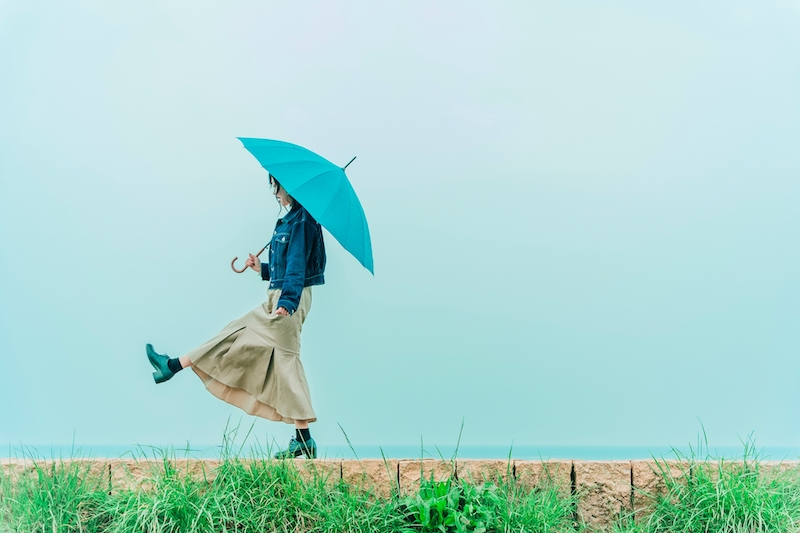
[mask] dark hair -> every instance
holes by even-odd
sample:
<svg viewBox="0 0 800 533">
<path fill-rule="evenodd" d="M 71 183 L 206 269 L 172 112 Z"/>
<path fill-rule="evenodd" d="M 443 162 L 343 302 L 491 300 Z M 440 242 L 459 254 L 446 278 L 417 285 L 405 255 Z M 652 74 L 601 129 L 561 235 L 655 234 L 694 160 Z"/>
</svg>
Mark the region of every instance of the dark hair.
<svg viewBox="0 0 800 533">
<path fill-rule="evenodd" d="M 281 186 L 280 182 L 275 178 L 276 177 L 269 172 L 269 181 L 271 186 L 273 190 L 273 194 L 276 194 L 278 190 Z M 292 196 L 287 193 L 289 200 L 290 205 L 292 208 L 299 207 L 303 206 Z"/>
</svg>

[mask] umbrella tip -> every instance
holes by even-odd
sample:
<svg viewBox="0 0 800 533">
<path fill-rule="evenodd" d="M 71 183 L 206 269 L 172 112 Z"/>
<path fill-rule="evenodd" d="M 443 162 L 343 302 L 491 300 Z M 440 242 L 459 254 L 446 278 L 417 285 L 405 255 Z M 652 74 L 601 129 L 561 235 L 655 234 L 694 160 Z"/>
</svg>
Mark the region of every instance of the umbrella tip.
<svg viewBox="0 0 800 533">
<path fill-rule="evenodd" d="M 342 170 L 344 170 L 355 160 L 357 156 L 354 156 L 343 168 L 342 166 Z"/>
</svg>

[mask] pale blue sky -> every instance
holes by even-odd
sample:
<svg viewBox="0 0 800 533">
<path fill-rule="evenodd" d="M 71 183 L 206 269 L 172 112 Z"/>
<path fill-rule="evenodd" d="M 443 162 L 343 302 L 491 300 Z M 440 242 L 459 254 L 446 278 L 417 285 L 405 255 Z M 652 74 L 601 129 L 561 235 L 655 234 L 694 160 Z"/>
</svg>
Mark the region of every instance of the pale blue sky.
<svg viewBox="0 0 800 533">
<path fill-rule="evenodd" d="M 796 2 L 638 2 L 276 1 L 192 2 L 0 2 L 0 444 L 77 442 L 81 444 L 218 443 L 228 417 L 250 423 L 248 417 L 212 397 L 190 371 L 155 387 L 144 354 L 145 342 L 178 357 L 263 301 L 265 286 L 255 274 L 235 275 L 228 262 L 264 246 L 278 213 L 263 171 L 235 137 L 268 137 L 301 144 L 342 165 L 357 155 L 348 172 L 370 222 L 375 260 L 374 278 L 329 238 L 328 283 L 314 292 L 314 304 L 303 334 L 303 357 L 319 421 L 312 428 L 321 444 L 343 443 L 339 423 L 356 444 L 454 443 L 463 417 L 465 444 L 479 445 L 680 445 L 695 440 L 702 421 L 713 443 L 730 446 L 752 431 L 763 445 L 790 446 L 800 443 L 800 278 L 800 10 Z M 285 441 L 291 427 L 259 421 L 255 432 Z"/>
</svg>

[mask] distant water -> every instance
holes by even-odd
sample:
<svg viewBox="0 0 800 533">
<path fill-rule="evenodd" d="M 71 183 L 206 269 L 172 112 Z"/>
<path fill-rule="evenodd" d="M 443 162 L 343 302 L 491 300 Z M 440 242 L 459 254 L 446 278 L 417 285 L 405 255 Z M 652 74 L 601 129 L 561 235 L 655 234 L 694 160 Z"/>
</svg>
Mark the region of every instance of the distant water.
<svg viewBox="0 0 800 533">
<path fill-rule="evenodd" d="M 504 459 L 531 460 L 546 459 L 617 460 L 661 458 L 671 459 L 676 457 L 675 449 L 686 455 L 691 455 L 690 447 L 674 448 L 666 446 L 545 446 L 490 446 L 461 445 L 456 452 L 455 445 L 435 447 L 426 445 L 421 449 L 419 445 L 355 445 L 354 450 L 347 446 L 320 446 L 319 457 L 333 459 L 379 459 L 383 457 L 395 459 L 439 458 L 450 459 L 455 456 L 462 459 Z M 69 445 L 36 445 L 30 446 L 8 445 L 0 450 L 0 458 L 13 458 L 32 457 L 48 459 L 77 457 L 88 458 L 163 457 L 165 450 L 169 456 L 196 458 L 220 458 L 222 448 L 217 445 L 168 446 L 132 446 L 110 445 L 75 446 Z M 800 446 L 794 447 L 756 447 L 757 456 L 764 460 L 796 460 L 800 458 Z M 741 458 L 744 453 L 744 446 L 729 446 L 704 449 L 699 454 L 695 448 L 695 457 L 711 457 Z M 254 455 L 263 457 L 268 452 L 248 446 L 234 449 L 234 454 L 243 457 Z"/>
</svg>

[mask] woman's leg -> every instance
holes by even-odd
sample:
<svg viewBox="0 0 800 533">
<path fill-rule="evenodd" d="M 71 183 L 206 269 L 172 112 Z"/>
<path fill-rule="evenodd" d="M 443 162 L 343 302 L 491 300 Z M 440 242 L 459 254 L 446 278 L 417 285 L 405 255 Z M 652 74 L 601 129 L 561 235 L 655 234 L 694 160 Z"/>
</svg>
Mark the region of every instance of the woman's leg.
<svg viewBox="0 0 800 533">
<path fill-rule="evenodd" d="M 182 367 L 183 368 L 187 368 L 192 366 L 192 363 L 188 355 L 184 355 L 179 358 L 179 360 Z"/>
<path fill-rule="evenodd" d="M 290 442 L 289 447 L 285 450 L 280 451 L 275 454 L 275 458 L 282 459 L 292 458 L 304 455 L 311 460 L 317 457 L 317 447 L 315 441 L 311 438 L 308 420 L 299 420 L 295 419 L 295 425 L 296 431 L 295 436 Z"/>
</svg>

